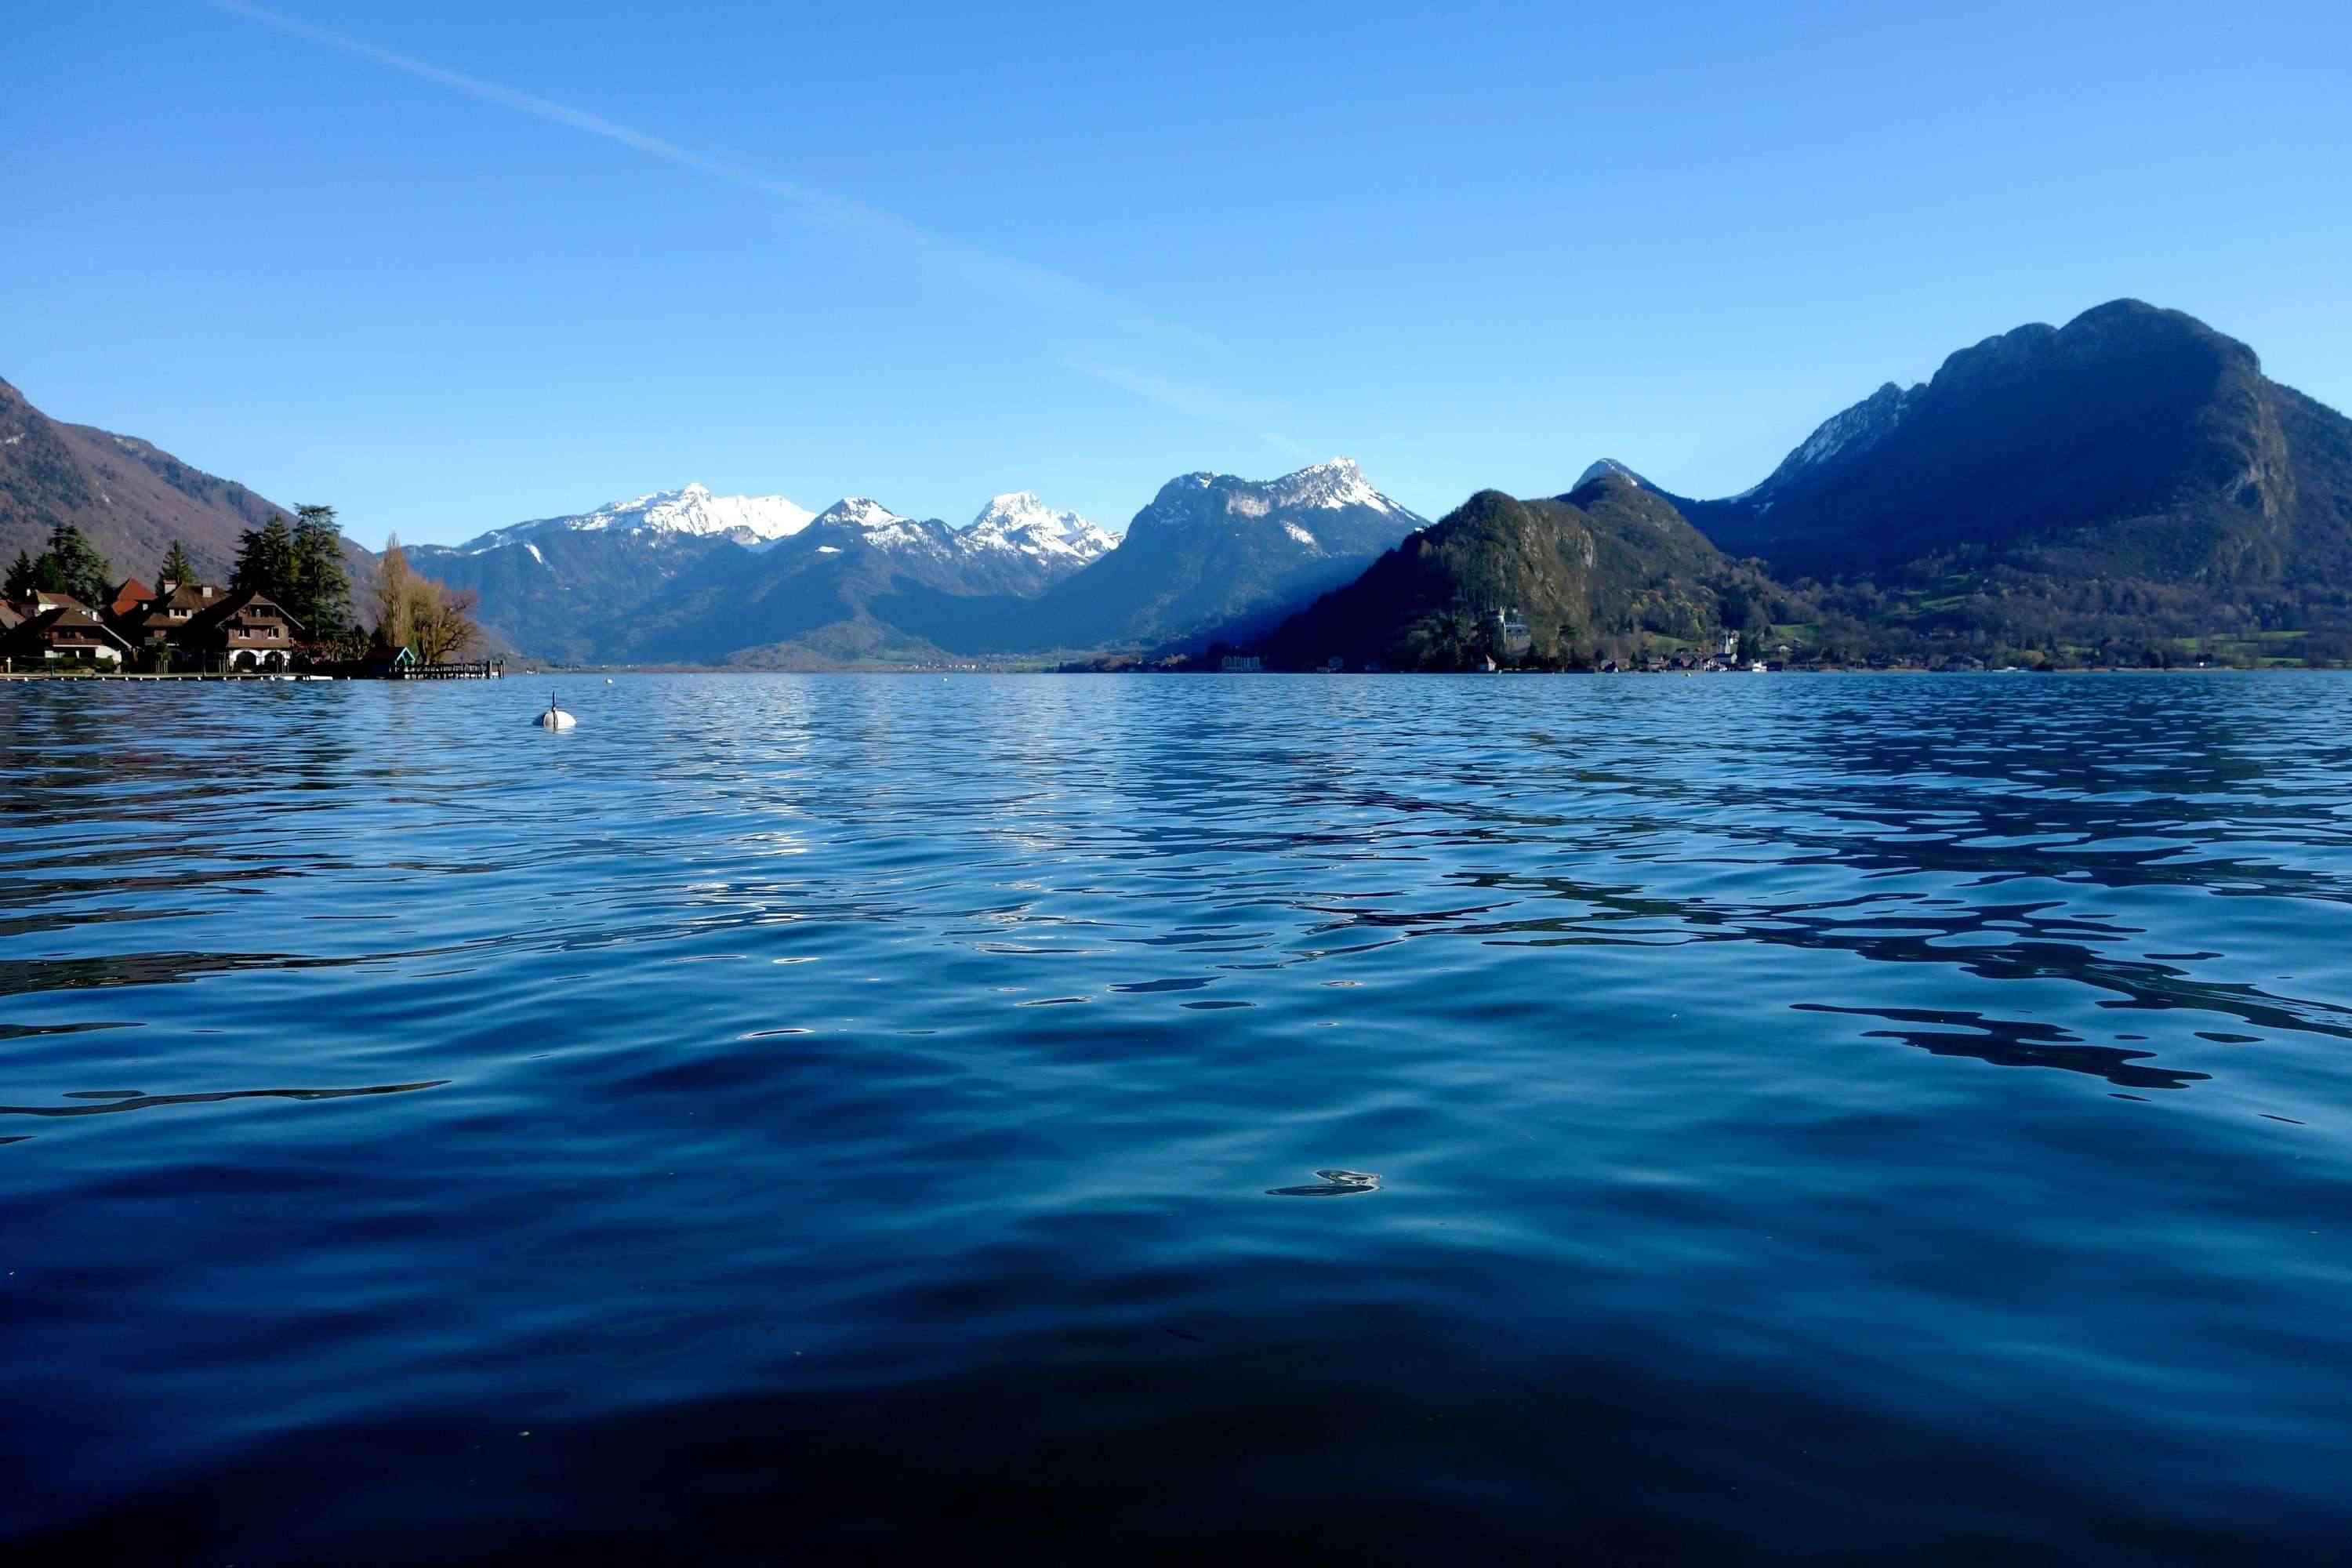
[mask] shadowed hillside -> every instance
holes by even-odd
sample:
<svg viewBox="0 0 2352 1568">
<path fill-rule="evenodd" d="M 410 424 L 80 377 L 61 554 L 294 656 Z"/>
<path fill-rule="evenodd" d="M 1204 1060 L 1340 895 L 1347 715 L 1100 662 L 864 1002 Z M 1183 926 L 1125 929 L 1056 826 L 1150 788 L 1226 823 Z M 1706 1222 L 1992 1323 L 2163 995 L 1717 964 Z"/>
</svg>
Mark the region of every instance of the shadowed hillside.
<svg viewBox="0 0 2352 1568">
<path fill-rule="evenodd" d="M 1479 666 L 1496 647 L 1495 612 L 1514 610 L 1528 630 L 1528 661 L 1542 665 L 1580 665 L 1633 656 L 1649 637 L 1696 642 L 1722 629 L 1762 625 L 1766 601 L 1781 591 L 1750 564 L 1733 562 L 1681 516 L 1670 500 L 1611 470 L 1556 500 L 1520 500 L 1489 489 L 1386 553 L 1353 583 L 1323 597 L 1265 640 L 1265 653 L 1278 667 L 1310 668 L 1336 657 L 1351 665 L 1376 661 L 1391 669 L 1456 669 Z"/>
<path fill-rule="evenodd" d="M 140 438 L 54 420 L 31 405 L 15 386 L 0 380 L 0 563 L 22 551 L 37 557 L 57 523 L 71 522 L 107 562 L 112 580 L 134 577 L 152 582 L 173 541 L 182 542 L 199 577 L 225 583 L 230 574 L 241 532 L 289 512 L 234 481 L 205 473 Z M 372 574 L 373 555 L 346 539 L 343 551 L 357 582 Z"/>
</svg>

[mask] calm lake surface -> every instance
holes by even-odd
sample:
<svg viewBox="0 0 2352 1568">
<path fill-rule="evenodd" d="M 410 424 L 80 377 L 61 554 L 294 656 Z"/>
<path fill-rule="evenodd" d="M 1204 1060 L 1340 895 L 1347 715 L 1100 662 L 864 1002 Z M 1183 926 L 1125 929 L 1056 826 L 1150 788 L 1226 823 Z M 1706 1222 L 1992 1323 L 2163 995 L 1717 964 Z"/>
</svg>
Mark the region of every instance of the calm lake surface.
<svg viewBox="0 0 2352 1568">
<path fill-rule="evenodd" d="M 0 1550 L 59 1557 L 249 1563 L 549 1556 L 824 1561 L 1013 1552 L 1037 1561 L 1271 1551 L 1318 1561 L 2336 1558 L 2352 1524 L 2352 677 L 636 678 L 484 684 L 0 688 Z M 563 736 L 526 727 L 553 684 L 581 725 Z"/>
</svg>

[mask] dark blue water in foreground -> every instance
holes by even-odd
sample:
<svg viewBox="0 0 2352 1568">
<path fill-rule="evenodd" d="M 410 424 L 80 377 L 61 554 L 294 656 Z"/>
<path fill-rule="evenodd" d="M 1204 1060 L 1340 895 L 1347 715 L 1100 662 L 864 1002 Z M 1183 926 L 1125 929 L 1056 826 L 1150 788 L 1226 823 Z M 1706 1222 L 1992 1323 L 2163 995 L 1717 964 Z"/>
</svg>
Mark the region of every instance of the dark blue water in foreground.
<svg viewBox="0 0 2352 1568">
<path fill-rule="evenodd" d="M 682 678 L 563 682 L 575 734 L 526 729 L 546 685 L 0 688 L 0 1548 L 75 1559 L 264 1563 L 541 1556 L 823 1561 L 1017 1552 L 1034 1562 L 1283 1551 L 1297 1561 L 2332 1558 L 2352 1525 L 2352 678 L 1385 679 Z"/>
</svg>

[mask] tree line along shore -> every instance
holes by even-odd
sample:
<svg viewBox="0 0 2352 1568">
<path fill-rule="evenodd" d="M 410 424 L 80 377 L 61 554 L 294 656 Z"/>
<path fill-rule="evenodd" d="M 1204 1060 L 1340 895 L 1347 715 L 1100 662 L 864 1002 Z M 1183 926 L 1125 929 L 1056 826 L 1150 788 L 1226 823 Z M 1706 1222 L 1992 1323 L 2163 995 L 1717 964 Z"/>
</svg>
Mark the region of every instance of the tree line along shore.
<svg viewBox="0 0 2352 1568">
<path fill-rule="evenodd" d="M 496 670 L 496 660 L 468 660 L 486 640 L 475 618 L 476 596 L 414 572 L 394 538 L 363 584 L 353 584 L 334 507 L 313 504 L 244 531 L 227 583 L 201 581 L 180 541 L 171 543 L 151 584 L 134 576 L 116 577 L 111 564 L 69 521 L 57 523 L 40 554 L 20 549 L 0 584 L 0 672 L 14 676 L 241 676 L 297 674 L 396 677 Z"/>
</svg>

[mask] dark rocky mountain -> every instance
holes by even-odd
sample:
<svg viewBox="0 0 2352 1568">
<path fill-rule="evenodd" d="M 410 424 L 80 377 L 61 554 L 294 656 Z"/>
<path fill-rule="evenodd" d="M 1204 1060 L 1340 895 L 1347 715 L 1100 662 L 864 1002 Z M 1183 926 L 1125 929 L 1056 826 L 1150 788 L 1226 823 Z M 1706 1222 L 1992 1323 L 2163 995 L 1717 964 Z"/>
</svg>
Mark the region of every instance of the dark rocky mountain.
<svg viewBox="0 0 2352 1568">
<path fill-rule="evenodd" d="M 37 557 L 58 521 L 72 522 L 108 562 L 112 580 L 133 577 L 152 583 L 173 540 L 181 541 L 198 574 L 226 582 L 235 559 L 239 534 L 276 515 L 292 515 L 237 483 L 202 471 L 138 437 L 55 421 L 32 405 L 16 387 L 0 380 L 0 565 L 22 550 Z M 373 560 L 369 552 L 345 541 L 355 580 L 365 580 Z"/>
<path fill-rule="evenodd" d="M 1352 460 L 1339 458 L 1262 483 L 1203 471 L 1171 479 L 1132 521 L 1121 546 L 1055 586 L 1021 612 L 1001 639 L 1005 647 L 1031 649 L 1142 648 L 1261 634 L 1329 588 L 1344 584 L 1427 521 L 1374 489 Z"/>
<path fill-rule="evenodd" d="M 1760 555 L 1782 577 L 1879 577 L 1958 567 L 2189 586 L 2218 598 L 2315 579 L 2343 587 L 2352 573 L 2352 422 L 2263 375 L 2254 351 L 2189 316 L 2128 300 L 2096 307 L 2060 329 L 2030 324 L 1952 354 L 1929 383 L 1904 389 L 1890 384 L 1825 423 L 1757 488 L 1727 500 L 1678 502 L 1693 521 L 1730 553 Z"/>
<path fill-rule="evenodd" d="M 1303 669 L 1337 657 L 1352 667 L 1374 660 L 1391 669 L 1461 668 L 1477 665 L 1496 643 L 1496 612 L 1515 613 L 1532 640 L 1526 657 L 1538 664 L 1583 664 L 1632 656 L 1649 636 L 1696 643 L 1759 621 L 1759 606 L 1781 592 L 1750 564 L 1733 561 L 1690 524 L 1669 500 L 1615 465 L 1607 465 L 1562 498 L 1526 500 L 1486 490 L 1380 557 L 1357 580 L 1324 596 L 1265 639 L 1262 651 L 1276 666 Z"/>
<path fill-rule="evenodd" d="M 533 656 L 562 662 L 586 662 L 605 657 L 617 627 L 625 626 L 676 578 L 713 552 L 740 552 L 726 541 L 670 533 L 642 537 L 620 533 L 557 531 L 541 538 L 487 548 L 420 546 L 405 547 L 415 572 L 478 595 L 478 617 L 485 628 L 508 645 Z"/>
</svg>

